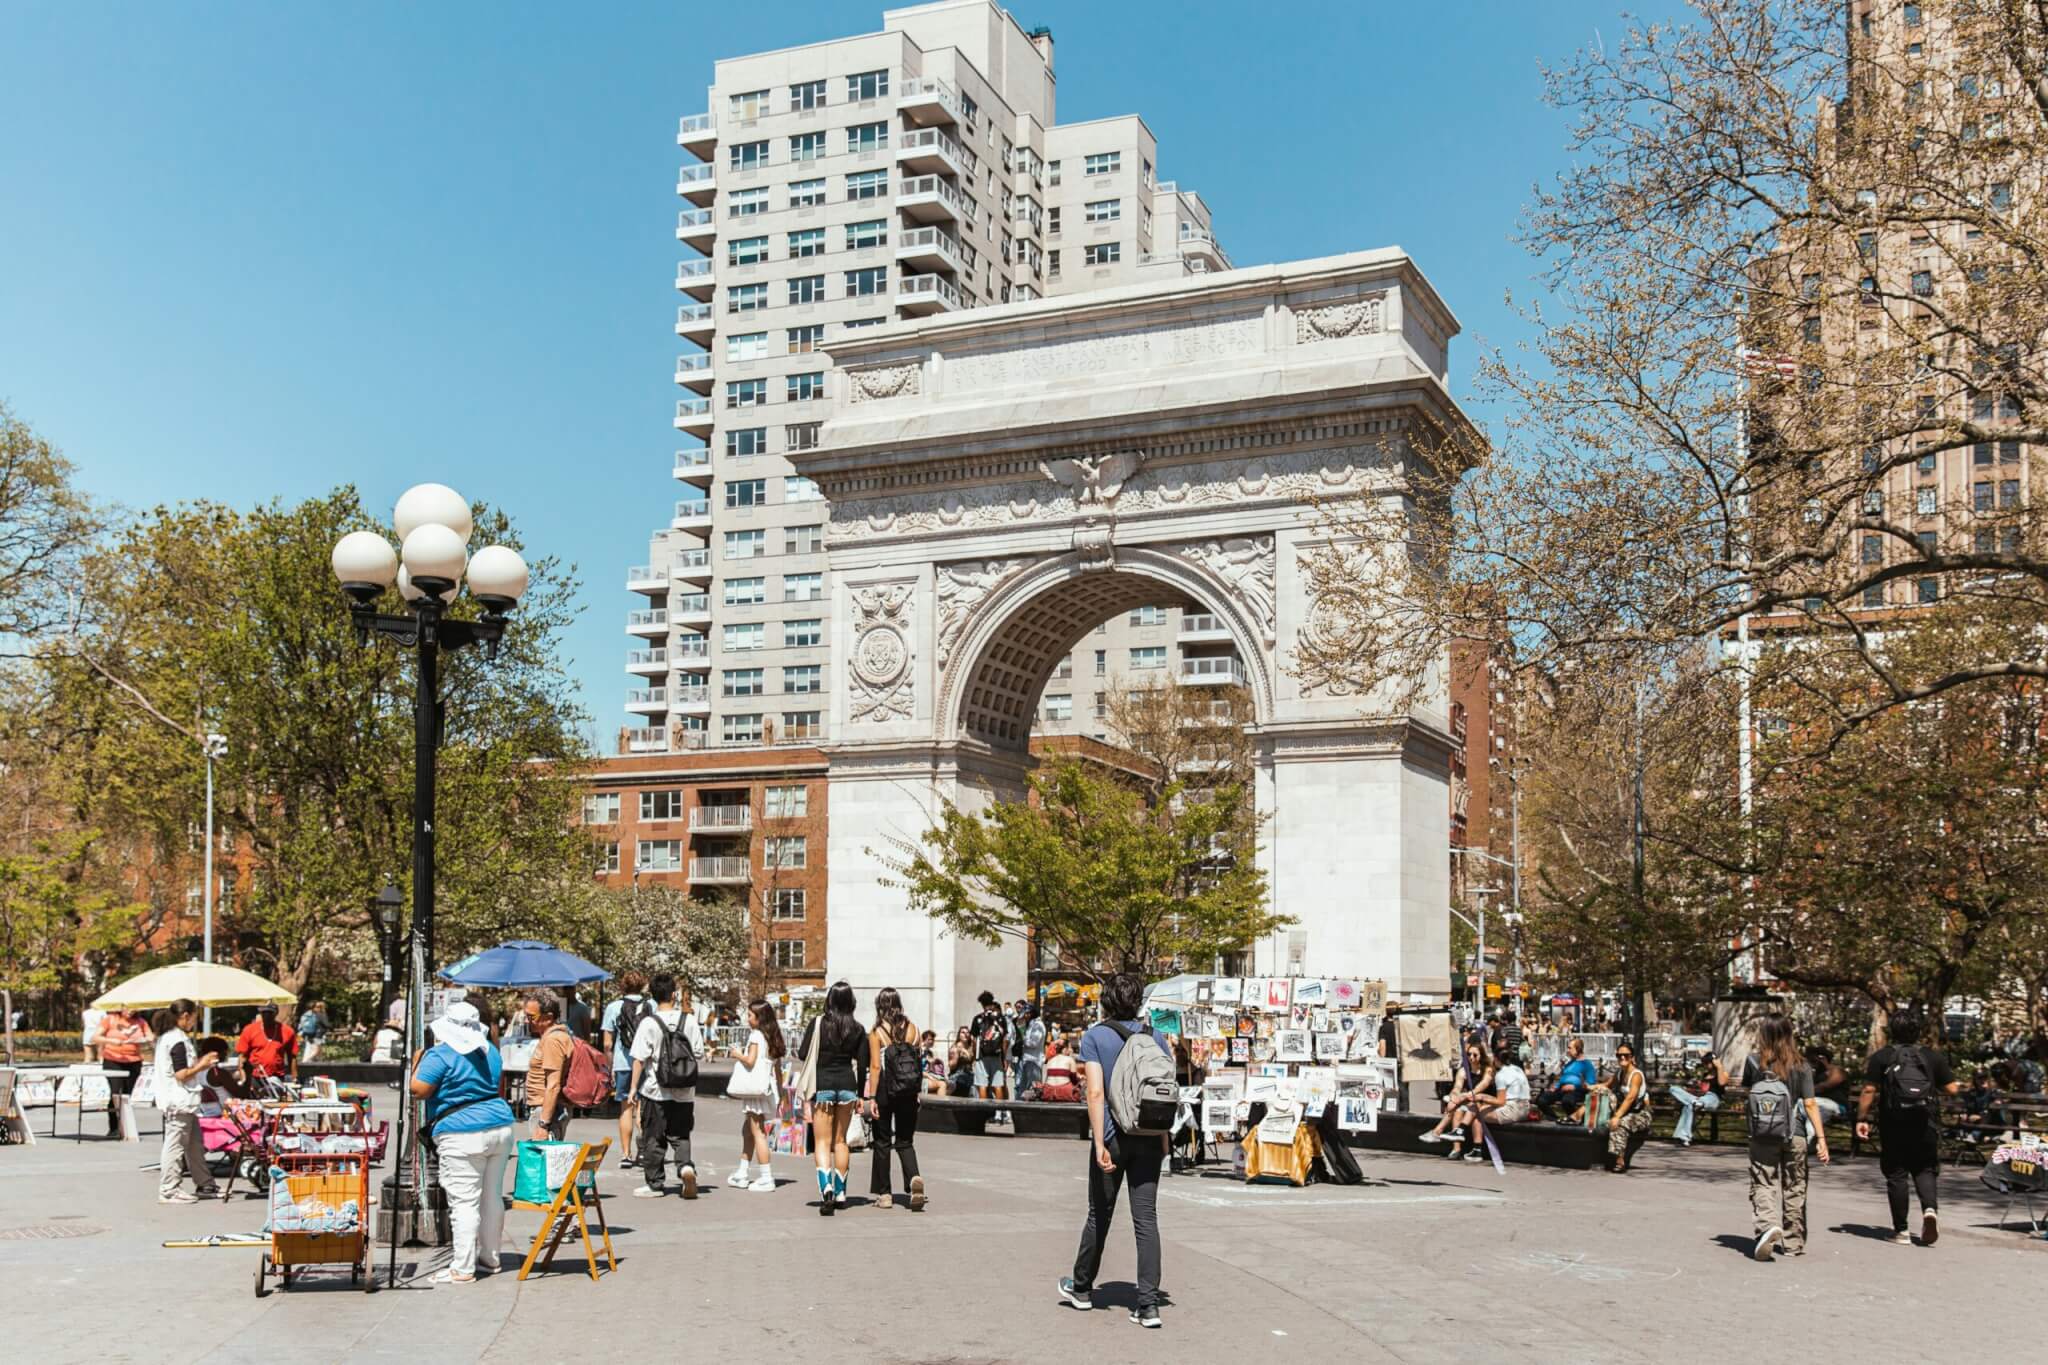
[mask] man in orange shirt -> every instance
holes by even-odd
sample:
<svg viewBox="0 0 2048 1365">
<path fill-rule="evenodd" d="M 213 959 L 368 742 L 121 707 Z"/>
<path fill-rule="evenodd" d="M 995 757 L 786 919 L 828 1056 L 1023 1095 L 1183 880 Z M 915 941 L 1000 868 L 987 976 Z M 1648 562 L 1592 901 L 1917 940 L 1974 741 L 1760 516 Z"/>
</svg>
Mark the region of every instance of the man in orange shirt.
<svg viewBox="0 0 2048 1365">
<path fill-rule="evenodd" d="M 525 1094 L 534 1140 L 562 1140 L 569 1117 L 569 1104 L 561 1092 L 575 1047 L 575 1037 L 561 1020 L 563 1004 L 552 992 L 540 991 L 527 994 L 522 1006 L 528 1032 L 539 1039 L 528 1066 Z"/>
<path fill-rule="evenodd" d="M 236 1048 L 246 1062 L 252 1080 L 275 1075 L 296 1078 L 299 1044 L 298 1034 L 290 1025 L 279 1020 L 276 1004 L 265 1004 L 259 1008 L 258 1015 L 245 1026 L 238 1036 Z"/>
</svg>

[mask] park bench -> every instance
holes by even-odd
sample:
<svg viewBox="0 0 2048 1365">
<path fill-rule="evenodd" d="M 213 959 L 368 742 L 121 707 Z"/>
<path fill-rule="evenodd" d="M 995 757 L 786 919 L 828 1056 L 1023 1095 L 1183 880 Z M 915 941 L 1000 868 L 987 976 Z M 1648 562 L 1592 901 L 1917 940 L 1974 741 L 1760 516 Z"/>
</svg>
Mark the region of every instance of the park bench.
<svg viewBox="0 0 2048 1365">
<path fill-rule="evenodd" d="M 1011 1114 L 1010 1137 L 1088 1138 L 1089 1129 L 1086 1105 L 1078 1102 L 1021 1101 L 926 1095 L 920 1105 L 918 1128 L 919 1132 L 950 1133 L 984 1137 L 989 1123 L 998 1110 Z"/>
</svg>

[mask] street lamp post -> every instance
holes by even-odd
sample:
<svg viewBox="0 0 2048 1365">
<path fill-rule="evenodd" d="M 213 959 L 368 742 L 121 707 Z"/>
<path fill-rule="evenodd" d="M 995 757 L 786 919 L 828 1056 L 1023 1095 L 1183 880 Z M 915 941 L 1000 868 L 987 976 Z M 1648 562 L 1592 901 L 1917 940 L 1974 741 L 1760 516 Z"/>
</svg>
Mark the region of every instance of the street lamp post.
<svg viewBox="0 0 2048 1365">
<path fill-rule="evenodd" d="M 347 596 L 358 643 L 367 645 L 372 635 L 416 653 L 418 672 L 415 696 L 411 953 L 402 1056 L 410 1059 L 424 1042 L 426 984 L 432 963 L 435 892 L 434 810 L 436 761 L 443 721 L 439 689 L 440 652 L 479 645 L 494 659 L 509 617 L 528 587 L 528 568 L 515 550 L 491 545 L 470 556 L 466 548 L 474 527 L 468 503 L 450 487 L 429 483 L 410 488 L 397 501 L 392 519 L 401 547 L 396 553 L 381 533 L 361 530 L 344 535 L 332 550 L 331 567 Z M 401 1089 L 399 1153 L 387 1191 L 385 1213 L 391 1220 L 393 1277 L 402 1203 L 415 1212 L 427 1208 L 424 1164 L 417 1159 L 418 1105 Z M 471 595 L 484 610 L 477 620 L 450 619 L 446 614 L 466 575 Z M 376 603 L 395 584 L 405 608 L 396 614 L 379 613 Z M 409 1201 L 399 1193 L 408 1175 L 412 1180 Z"/>
<path fill-rule="evenodd" d="M 203 739 L 203 752 L 205 760 L 205 820 L 203 866 L 203 945 L 202 960 L 210 965 L 213 960 L 213 915 L 215 899 L 214 868 L 214 761 L 225 755 L 227 742 L 225 736 L 209 732 Z M 204 1007 L 202 1026 L 205 1033 L 212 1033 L 211 1005 Z"/>
<path fill-rule="evenodd" d="M 391 1004 L 396 994 L 396 965 L 398 957 L 398 925 L 404 895 L 394 882 L 388 881 L 372 900 L 372 908 L 379 941 L 382 974 L 376 1020 L 380 1027 L 388 1017 Z"/>
</svg>

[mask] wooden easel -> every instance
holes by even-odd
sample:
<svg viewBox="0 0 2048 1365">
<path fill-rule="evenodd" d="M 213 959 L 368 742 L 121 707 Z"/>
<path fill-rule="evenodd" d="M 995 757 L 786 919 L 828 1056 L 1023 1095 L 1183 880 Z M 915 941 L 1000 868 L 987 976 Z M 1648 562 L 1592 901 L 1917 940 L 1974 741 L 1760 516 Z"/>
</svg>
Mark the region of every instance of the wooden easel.
<svg viewBox="0 0 2048 1365">
<path fill-rule="evenodd" d="M 564 1237 L 574 1225 L 585 1248 L 587 1272 L 593 1281 L 599 1279 L 598 1256 L 590 1235 L 586 1212 L 595 1211 L 609 1270 L 615 1274 L 617 1266 L 602 1205 L 593 1183 L 587 1204 L 579 1185 L 582 1173 L 599 1171 L 611 1143 L 609 1139 L 597 1145 L 583 1144 L 553 1200 L 548 1204 L 513 1199 L 511 1207 L 543 1212 L 544 1217 L 517 1278 L 523 1282 L 537 1264 L 549 1269 Z"/>
</svg>

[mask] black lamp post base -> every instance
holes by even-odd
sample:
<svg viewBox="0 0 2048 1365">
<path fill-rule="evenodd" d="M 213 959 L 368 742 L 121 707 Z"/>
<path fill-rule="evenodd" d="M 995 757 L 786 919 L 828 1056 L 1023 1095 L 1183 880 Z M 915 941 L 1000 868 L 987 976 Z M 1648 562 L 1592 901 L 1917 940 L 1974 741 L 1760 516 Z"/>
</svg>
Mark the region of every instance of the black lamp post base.
<svg viewBox="0 0 2048 1365">
<path fill-rule="evenodd" d="M 444 1191 L 437 1184 L 426 1189 L 426 1208 L 419 1208 L 414 1189 L 389 1177 L 381 1186 L 381 1197 L 376 1221 L 375 1238 L 380 1248 L 392 1245 L 392 1219 L 397 1218 L 397 1240 L 401 1245 L 435 1247 L 447 1245 L 453 1240 Z"/>
</svg>

